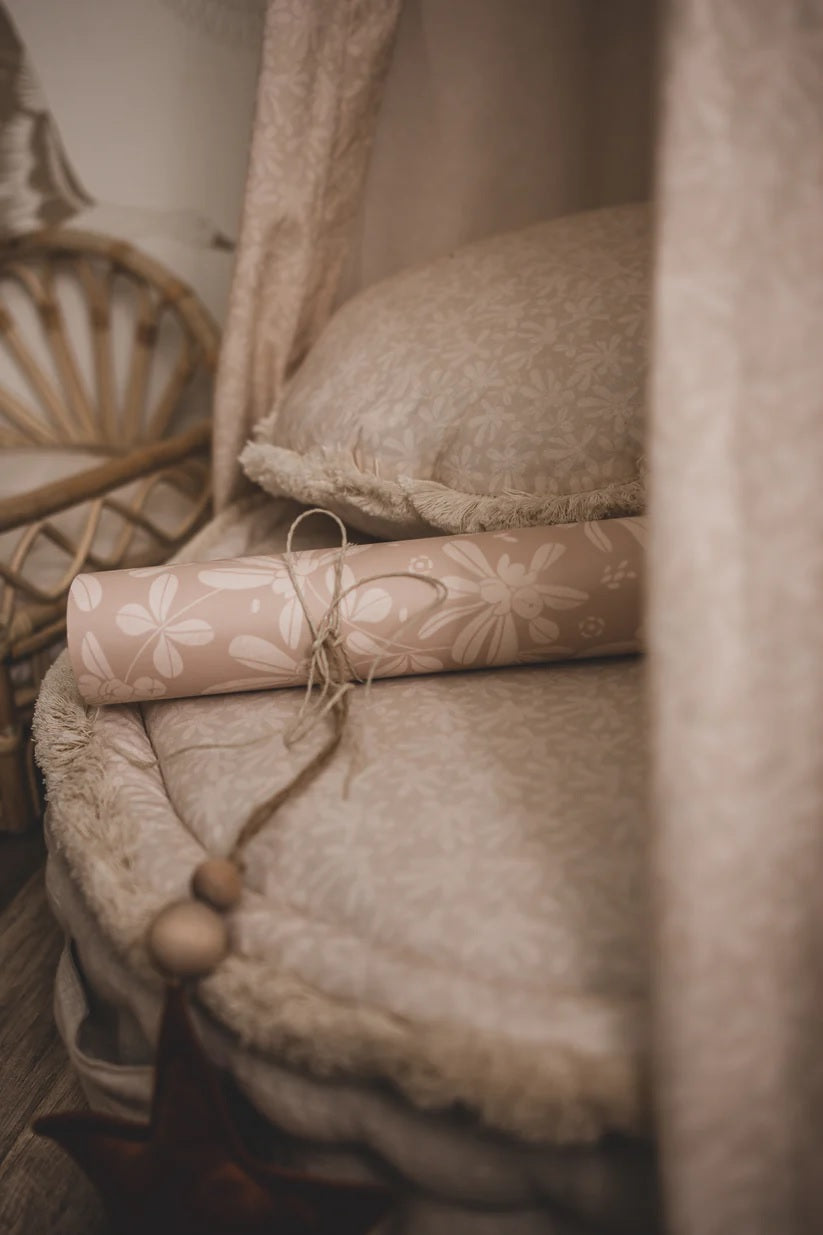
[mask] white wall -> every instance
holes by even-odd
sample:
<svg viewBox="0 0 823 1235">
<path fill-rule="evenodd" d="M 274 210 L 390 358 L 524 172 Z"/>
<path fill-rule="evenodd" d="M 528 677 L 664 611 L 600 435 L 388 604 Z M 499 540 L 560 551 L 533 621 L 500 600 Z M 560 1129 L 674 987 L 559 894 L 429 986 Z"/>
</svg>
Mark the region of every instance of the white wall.
<svg viewBox="0 0 823 1235">
<path fill-rule="evenodd" d="M 217 233 L 237 239 L 251 127 L 264 7 L 263 0 L 6 0 L 8 10 L 22 38 L 71 165 L 86 190 L 99 205 L 68 223 L 122 236 L 163 261 L 196 288 L 219 320 L 224 317 L 232 265 L 232 252 L 215 248 L 209 238 Z"/>
</svg>

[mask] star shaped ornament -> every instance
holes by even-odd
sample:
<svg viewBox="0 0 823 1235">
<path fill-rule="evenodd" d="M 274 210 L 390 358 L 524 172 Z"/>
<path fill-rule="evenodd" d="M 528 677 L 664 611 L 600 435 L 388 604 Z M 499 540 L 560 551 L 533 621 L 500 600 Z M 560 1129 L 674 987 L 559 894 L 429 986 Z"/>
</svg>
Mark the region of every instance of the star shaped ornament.
<svg viewBox="0 0 823 1235">
<path fill-rule="evenodd" d="M 117 1235 L 160 1235 L 167 1231 L 180 1235 L 367 1235 L 391 1206 L 391 1195 L 383 1189 L 310 1177 L 257 1160 L 244 1147 L 230 1117 L 215 1068 L 205 1054 L 193 1030 L 182 987 L 169 986 L 158 1042 L 150 1123 L 143 1125 L 92 1112 L 65 1112 L 41 1118 L 34 1125 L 35 1131 L 58 1142 L 76 1161 L 100 1191 Z"/>
</svg>

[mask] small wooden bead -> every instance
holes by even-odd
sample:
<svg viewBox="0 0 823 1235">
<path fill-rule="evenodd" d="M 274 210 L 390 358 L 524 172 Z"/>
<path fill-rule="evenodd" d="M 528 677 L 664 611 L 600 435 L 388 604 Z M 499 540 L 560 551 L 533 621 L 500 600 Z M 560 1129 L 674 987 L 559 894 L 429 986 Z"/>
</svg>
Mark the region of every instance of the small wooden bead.
<svg viewBox="0 0 823 1235">
<path fill-rule="evenodd" d="M 155 965 L 163 974 L 181 978 L 191 978 L 201 976 L 213 970 L 225 957 L 229 950 L 228 930 L 224 921 L 213 909 L 197 901 L 187 900 L 171 904 L 159 913 L 149 930 L 148 947 Z"/>
<path fill-rule="evenodd" d="M 242 875 L 237 865 L 229 859 L 219 858 L 210 858 L 201 863 L 195 870 L 192 879 L 192 891 L 194 896 L 218 910 L 226 911 L 234 907 L 240 899 L 243 889 Z"/>
</svg>

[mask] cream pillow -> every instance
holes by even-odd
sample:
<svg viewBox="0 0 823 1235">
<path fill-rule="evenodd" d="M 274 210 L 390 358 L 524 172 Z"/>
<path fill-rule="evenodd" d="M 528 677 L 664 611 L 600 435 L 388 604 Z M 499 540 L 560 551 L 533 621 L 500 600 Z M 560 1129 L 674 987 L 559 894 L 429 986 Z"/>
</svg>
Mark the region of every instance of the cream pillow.
<svg viewBox="0 0 823 1235">
<path fill-rule="evenodd" d="M 337 311 L 291 382 L 277 411 L 261 424 L 240 458 L 248 475 L 272 493 L 331 508 L 360 529 L 391 538 L 442 532 L 461 532 L 634 514 L 643 509 L 642 456 L 650 257 L 650 211 L 646 205 L 629 205 L 577 214 L 478 242 L 425 266 L 405 271 L 366 290 Z"/>
</svg>

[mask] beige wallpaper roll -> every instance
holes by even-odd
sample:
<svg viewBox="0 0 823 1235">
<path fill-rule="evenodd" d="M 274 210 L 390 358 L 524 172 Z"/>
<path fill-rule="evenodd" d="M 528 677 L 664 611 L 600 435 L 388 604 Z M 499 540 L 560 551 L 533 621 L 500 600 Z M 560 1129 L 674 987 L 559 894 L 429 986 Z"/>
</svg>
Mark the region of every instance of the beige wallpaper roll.
<svg viewBox="0 0 823 1235">
<path fill-rule="evenodd" d="M 383 677 L 632 652 L 639 649 L 645 526 L 643 519 L 627 519 L 346 547 L 342 569 L 339 608 L 341 644 L 356 675 Z M 306 681 L 315 630 L 333 603 L 340 548 L 294 552 L 291 576 L 281 555 L 79 575 L 68 600 L 68 647 L 81 695 L 89 705 L 292 686 Z M 304 604 L 295 593 L 292 578 L 296 579 Z"/>
</svg>

